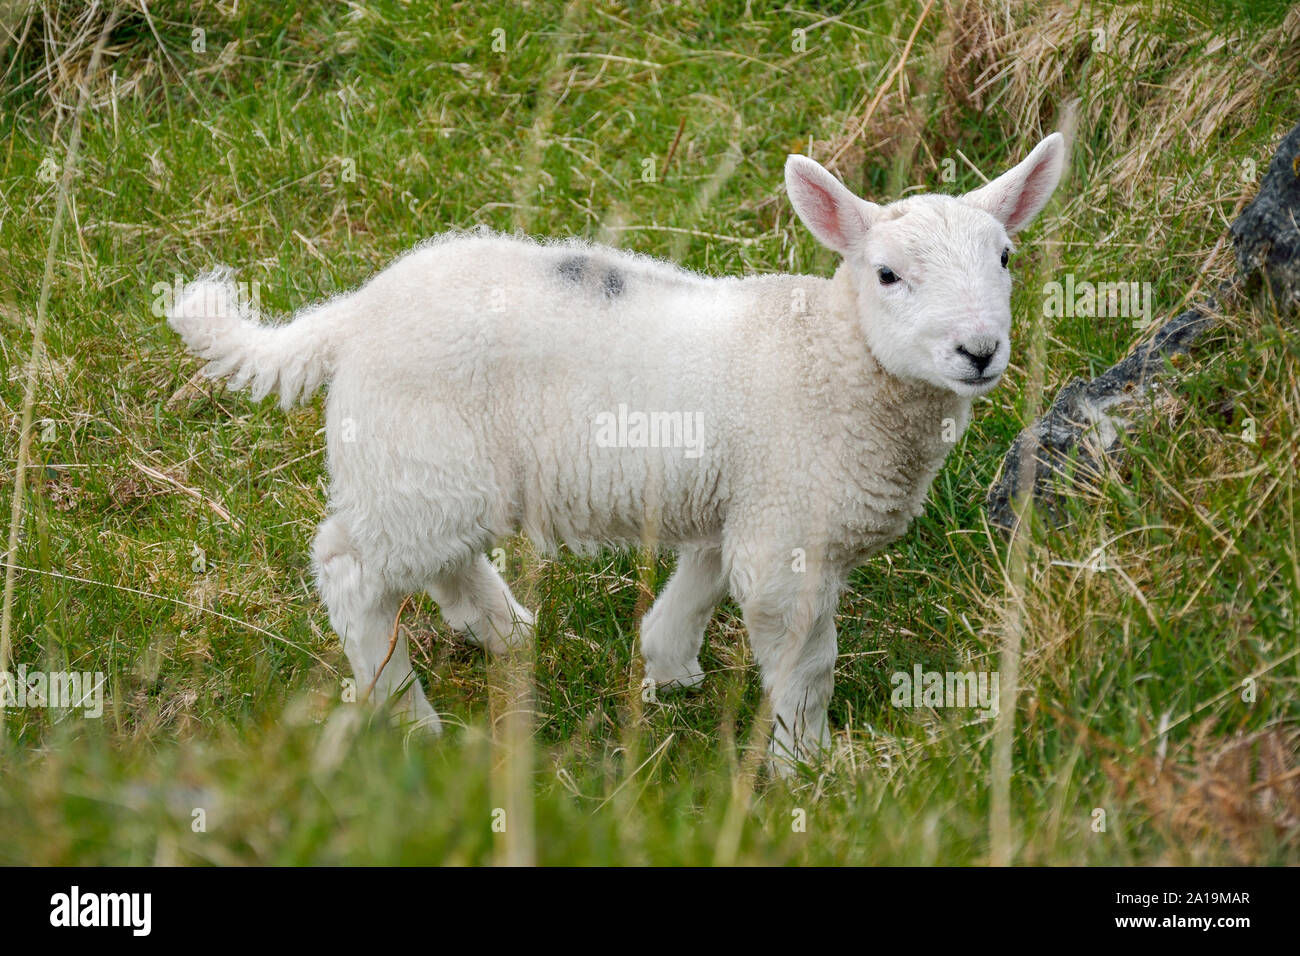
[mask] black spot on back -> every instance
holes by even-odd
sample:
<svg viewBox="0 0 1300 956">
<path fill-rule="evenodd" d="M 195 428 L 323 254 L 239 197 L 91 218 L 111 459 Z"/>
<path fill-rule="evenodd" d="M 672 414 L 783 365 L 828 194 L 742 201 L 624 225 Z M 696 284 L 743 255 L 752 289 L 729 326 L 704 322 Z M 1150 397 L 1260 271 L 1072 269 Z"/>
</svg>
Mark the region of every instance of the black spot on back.
<svg viewBox="0 0 1300 956">
<path fill-rule="evenodd" d="M 588 257 L 580 255 L 568 257 L 561 261 L 556 269 L 559 276 L 568 281 L 576 283 L 581 282 L 587 267 Z"/>
<path fill-rule="evenodd" d="M 624 292 L 625 284 L 624 279 L 621 273 L 614 269 L 610 269 L 606 274 L 603 281 L 603 291 L 606 298 L 614 298 L 619 296 Z"/>
</svg>

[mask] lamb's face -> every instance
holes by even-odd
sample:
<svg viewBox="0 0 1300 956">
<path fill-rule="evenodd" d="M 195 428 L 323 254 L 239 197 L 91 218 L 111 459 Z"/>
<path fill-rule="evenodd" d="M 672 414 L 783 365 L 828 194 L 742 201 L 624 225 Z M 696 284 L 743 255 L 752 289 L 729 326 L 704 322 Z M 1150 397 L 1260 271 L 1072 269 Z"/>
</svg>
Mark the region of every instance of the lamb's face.
<svg viewBox="0 0 1300 956">
<path fill-rule="evenodd" d="M 922 196 L 896 203 L 879 211 L 860 248 L 846 255 L 857 290 L 863 330 L 874 356 L 889 372 L 902 378 L 923 381 L 971 398 L 994 388 L 1008 365 L 1010 346 L 1011 241 L 1003 225 L 989 214 L 952 197 Z"/>
<path fill-rule="evenodd" d="M 882 207 L 856 197 L 822 166 L 802 156 L 789 156 L 786 167 L 787 189 L 796 212 L 820 242 L 842 254 L 856 286 L 862 328 L 872 351 L 885 370 L 902 378 L 923 381 L 967 397 L 981 395 L 996 385 L 1007 366 L 1009 353 L 1012 236 L 1029 223 L 1043 207 L 1058 183 L 1064 160 L 1064 141 L 1060 134 L 1050 134 L 1016 167 L 979 189 L 959 197 L 929 195 L 915 197 Z"/>
</svg>

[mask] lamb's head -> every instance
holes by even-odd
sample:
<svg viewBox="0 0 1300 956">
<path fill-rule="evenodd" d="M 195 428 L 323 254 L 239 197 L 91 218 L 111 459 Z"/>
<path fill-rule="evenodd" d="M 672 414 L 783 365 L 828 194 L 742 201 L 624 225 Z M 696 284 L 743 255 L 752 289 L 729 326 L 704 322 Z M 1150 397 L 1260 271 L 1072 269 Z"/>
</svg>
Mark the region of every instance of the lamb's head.
<svg viewBox="0 0 1300 956">
<path fill-rule="evenodd" d="M 833 175 L 811 159 L 793 154 L 786 163 L 786 186 L 794 209 L 819 241 L 841 254 L 856 292 L 859 316 L 869 347 L 884 369 L 901 378 L 924 381 L 967 397 L 983 394 L 997 384 L 1009 360 L 1012 237 L 1039 213 L 1055 189 L 1062 171 L 1065 150 L 1063 137 L 1056 132 L 1042 140 L 1024 161 L 988 184 L 963 196 L 917 195 L 883 206 L 857 198 Z"/>
</svg>

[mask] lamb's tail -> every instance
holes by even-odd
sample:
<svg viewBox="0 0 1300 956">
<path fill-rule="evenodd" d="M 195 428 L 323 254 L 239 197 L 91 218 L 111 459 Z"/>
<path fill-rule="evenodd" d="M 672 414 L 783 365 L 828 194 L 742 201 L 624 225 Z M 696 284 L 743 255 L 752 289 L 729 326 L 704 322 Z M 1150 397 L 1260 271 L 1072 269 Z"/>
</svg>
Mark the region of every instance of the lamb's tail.
<svg viewBox="0 0 1300 956">
<path fill-rule="evenodd" d="M 255 401 L 274 391 L 279 394 L 281 406 L 287 410 L 297 402 L 306 399 L 334 372 L 334 326 L 343 315 L 344 300 L 336 300 L 301 312 L 288 324 L 277 326 L 260 324 L 254 311 L 240 296 L 230 269 L 222 267 L 202 275 L 184 286 L 181 295 L 168 312 L 168 324 L 181 335 L 190 351 L 210 361 L 203 373 L 212 378 L 231 376 L 229 386 L 236 389 L 249 388 Z"/>
</svg>

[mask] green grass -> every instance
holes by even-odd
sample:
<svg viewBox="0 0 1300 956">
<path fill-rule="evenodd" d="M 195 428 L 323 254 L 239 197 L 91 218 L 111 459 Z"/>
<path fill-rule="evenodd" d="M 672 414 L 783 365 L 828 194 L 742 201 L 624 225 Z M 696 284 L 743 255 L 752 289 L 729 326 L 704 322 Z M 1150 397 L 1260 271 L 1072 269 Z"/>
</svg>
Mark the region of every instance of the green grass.
<svg viewBox="0 0 1300 956">
<path fill-rule="evenodd" d="M 425 235 L 474 225 L 611 242 L 714 274 L 834 268 L 834 260 L 794 221 L 780 190 L 787 152 L 829 157 L 899 55 L 920 7 L 897 0 L 799 12 L 774 4 L 534 4 L 485 13 L 475 6 L 387 0 L 371 4 L 249 5 L 151 4 L 152 29 L 135 7 L 115 29 L 105 72 L 93 80 L 69 220 L 58 245 L 19 551 L 12 667 L 104 671 L 109 681 L 102 721 L 31 708 L 5 711 L 0 796 L 0 863 L 489 863 L 529 850 L 539 863 L 986 863 L 993 725 L 891 706 L 889 674 L 913 668 L 996 670 L 1006 608 L 1018 605 L 1026 637 L 1011 794 L 1018 863 L 1300 862 L 1296 791 L 1265 812 L 1209 794 L 1221 780 L 1236 794 L 1269 775 L 1268 752 L 1297 719 L 1296 448 L 1300 338 L 1265 306 L 1239 303 L 1130 440 L 1126 463 L 1075 508 L 1072 527 L 1034 536 L 1022 601 L 1007 597 L 1005 543 L 983 529 L 981 501 L 1029 407 L 1124 355 L 1136 334 L 1126 319 L 1044 320 L 1047 392 L 1030 394 L 1029 358 L 1046 282 L 1064 275 L 1152 282 L 1162 316 L 1173 313 L 1252 183 L 1235 172 L 1250 158 L 1261 171 L 1300 104 L 1282 58 L 1263 79 L 1247 54 L 1206 51 L 1232 5 L 1153 9 L 1139 28 L 1157 55 L 1090 54 L 1087 27 L 1112 8 L 1083 10 L 1069 85 L 1034 87 L 1012 70 L 985 91 L 985 106 L 953 101 L 944 78 L 975 81 L 944 58 L 957 24 L 937 4 L 909 59 L 907 101 L 891 93 L 840 168 L 849 184 L 885 201 L 909 186 L 957 192 L 981 181 L 962 159 L 946 183 L 941 160 L 961 153 L 988 175 L 1020 158 L 1045 130 L 1022 128 L 1019 105 L 1039 99 L 1045 119 L 1076 95 L 1081 117 L 1069 180 L 1015 256 L 1016 361 L 936 480 L 927 511 L 903 539 L 856 573 L 841 609 L 833 761 L 786 784 L 756 772 L 761 694 L 736 608 L 724 604 L 710 626 L 703 691 L 642 705 L 635 635 L 644 579 L 661 586 L 672 560 L 641 555 L 542 558 L 521 541 L 506 542 L 516 594 L 538 613 L 531 747 L 507 752 L 510 670 L 455 642 L 427 598 L 407 618 L 418 668 L 450 731 L 435 743 L 407 740 L 377 712 L 340 701 L 348 667 L 311 588 L 306 549 L 324 506 L 321 399 L 289 414 L 191 378 L 197 366 L 152 308 L 156 286 L 222 261 L 259 286 L 264 310 L 279 314 L 359 282 Z M 69 8 L 53 47 L 8 44 L 0 59 L 0 399 L 4 405 L 5 504 L 11 499 L 26 367 L 57 189 L 39 175 L 47 156 L 61 164 L 91 40 L 75 45 Z M 1202 137 L 1159 96 L 1208 62 L 1202 83 L 1256 91 Z M 1136 169 L 1115 165 L 1159 123 L 1185 123 L 1165 148 Z M 1278 27 L 1286 7 L 1253 7 L 1252 38 Z M 1104 544 L 1109 571 L 1080 568 Z M 506 835 L 493 831 L 493 810 L 510 806 Z M 1259 671 L 1253 704 L 1235 689 Z M 206 53 L 191 50 L 193 28 L 205 28 Z M 791 48 L 795 28 L 809 28 L 804 52 Z M 1220 251 L 1205 286 L 1227 271 Z M 147 474 L 161 470 L 198 497 Z M 1046 5 L 1016 8 L 1021 23 Z"/>
</svg>

